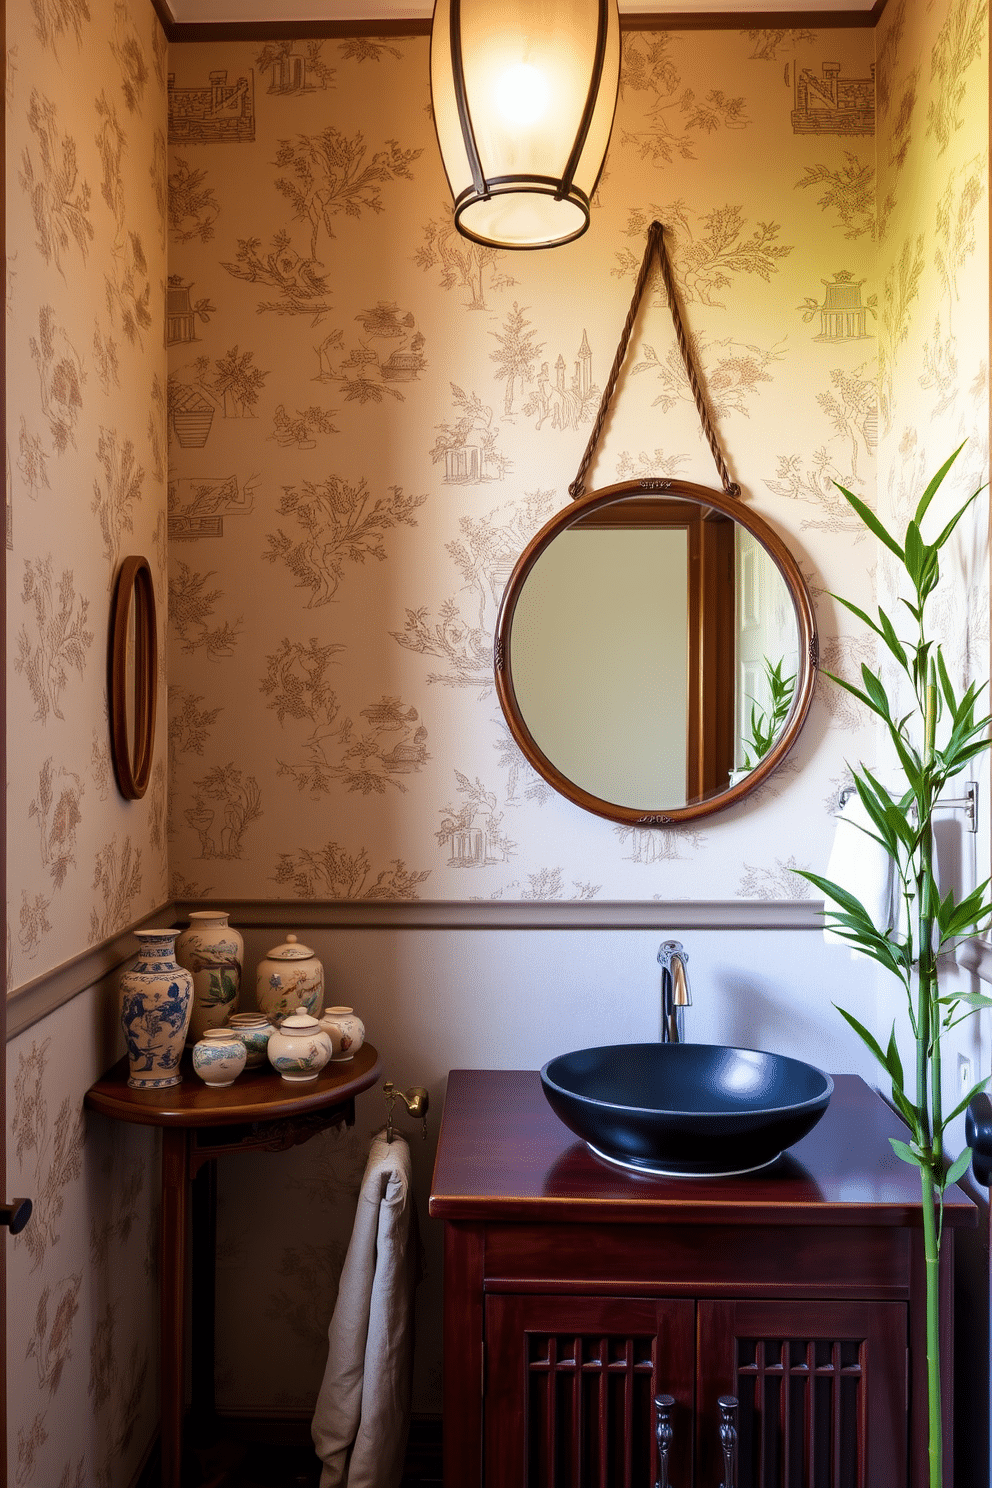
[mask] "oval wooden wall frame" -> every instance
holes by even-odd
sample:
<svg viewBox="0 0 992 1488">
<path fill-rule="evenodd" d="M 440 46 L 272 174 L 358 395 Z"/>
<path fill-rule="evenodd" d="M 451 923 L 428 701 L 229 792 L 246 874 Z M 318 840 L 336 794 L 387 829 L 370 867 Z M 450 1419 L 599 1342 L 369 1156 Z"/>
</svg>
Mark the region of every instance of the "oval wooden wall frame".
<svg viewBox="0 0 992 1488">
<path fill-rule="evenodd" d="M 123 560 L 116 578 L 112 611 L 109 668 L 109 686 L 112 760 L 119 790 L 126 800 L 140 799 L 145 793 L 149 782 L 153 757 L 157 694 L 157 634 L 154 587 L 149 562 L 142 556 L 129 556 Z M 129 730 L 128 709 L 129 629 L 133 613 L 133 732 Z"/>
</svg>

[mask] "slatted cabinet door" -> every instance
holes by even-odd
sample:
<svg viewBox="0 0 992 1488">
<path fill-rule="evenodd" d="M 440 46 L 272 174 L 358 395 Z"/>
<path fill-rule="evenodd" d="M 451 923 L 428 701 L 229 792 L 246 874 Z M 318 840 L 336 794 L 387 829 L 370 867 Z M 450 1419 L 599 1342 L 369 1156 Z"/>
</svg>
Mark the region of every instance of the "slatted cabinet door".
<svg viewBox="0 0 992 1488">
<path fill-rule="evenodd" d="M 697 1450 L 697 1486 L 723 1482 L 717 1398 L 724 1393 L 739 1398 L 739 1488 L 907 1488 L 907 1311 L 903 1302 L 702 1300 L 698 1303 Z"/>
<path fill-rule="evenodd" d="M 674 1300 L 498 1294 L 487 1297 L 485 1306 L 486 1370 L 484 1393 L 484 1488 L 654 1488 L 658 1470 L 655 1446 L 653 1399 L 658 1393 L 674 1396 L 675 1405 L 671 1413 L 674 1437 L 669 1459 L 672 1484 L 691 1483 L 695 1356 L 695 1304 L 689 1300 Z"/>
</svg>

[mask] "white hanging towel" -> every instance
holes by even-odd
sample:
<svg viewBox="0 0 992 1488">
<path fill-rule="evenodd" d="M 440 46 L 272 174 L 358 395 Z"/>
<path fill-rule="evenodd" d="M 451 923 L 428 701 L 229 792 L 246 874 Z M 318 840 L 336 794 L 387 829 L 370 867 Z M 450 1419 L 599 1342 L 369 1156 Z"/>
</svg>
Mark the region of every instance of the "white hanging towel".
<svg viewBox="0 0 992 1488">
<path fill-rule="evenodd" d="M 845 889 L 860 901 L 877 929 L 883 933 L 893 925 L 894 899 L 896 876 L 891 858 L 874 834 L 876 830 L 858 794 L 855 790 L 846 798 L 838 813 L 834 841 L 824 876 Z M 824 938 L 827 942 L 852 945 L 845 937 L 825 923 Z M 842 912 L 839 904 L 827 898 L 824 909 Z M 862 954 L 852 949 L 853 956 Z"/>
<path fill-rule="evenodd" d="M 402 1475 L 410 1419 L 414 1325 L 414 1297 L 421 1266 L 420 1244 L 412 1186 L 410 1150 L 406 1141 L 397 1134 L 388 1143 L 383 1132 L 374 1137 L 361 1187 L 353 1231 L 340 1278 L 338 1294 L 328 1333 L 328 1357 L 311 1427 L 316 1453 L 324 1464 L 319 1488 L 398 1488 Z"/>
</svg>

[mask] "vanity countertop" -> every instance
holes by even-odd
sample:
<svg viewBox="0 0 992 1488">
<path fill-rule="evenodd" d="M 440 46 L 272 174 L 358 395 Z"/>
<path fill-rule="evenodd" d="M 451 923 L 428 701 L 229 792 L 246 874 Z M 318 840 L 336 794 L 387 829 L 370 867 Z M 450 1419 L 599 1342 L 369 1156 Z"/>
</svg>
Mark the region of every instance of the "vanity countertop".
<svg viewBox="0 0 992 1488">
<path fill-rule="evenodd" d="M 768 1167 L 752 1174 L 727 1178 L 667 1178 L 622 1171 L 595 1157 L 557 1118 L 546 1101 L 537 1071 L 453 1070 L 449 1075 L 430 1201 L 430 1215 L 447 1221 L 572 1222 L 726 1224 L 733 1209 L 733 1224 L 915 1226 L 920 1223 L 920 1183 L 918 1171 L 895 1156 L 887 1137 L 905 1137 L 905 1128 L 879 1095 L 856 1075 L 837 1075 L 830 1105 L 816 1128 Z M 977 1226 L 977 1207 L 956 1184 L 945 1195 L 944 1225 Z"/>
</svg>

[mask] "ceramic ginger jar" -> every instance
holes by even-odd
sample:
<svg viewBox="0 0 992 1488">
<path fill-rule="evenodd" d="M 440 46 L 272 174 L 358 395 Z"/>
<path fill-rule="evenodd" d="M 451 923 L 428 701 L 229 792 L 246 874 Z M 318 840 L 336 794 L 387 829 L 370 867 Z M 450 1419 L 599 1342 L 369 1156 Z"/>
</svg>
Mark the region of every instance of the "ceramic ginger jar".
<svg viewBox="0 0 992 1488">
<path fill-rule="evenodd" d="M 320 1071 L 329 1062 L 331 1051 L 327 1034 L 322 1031 L 318 1019 L 307 1012 L 306 1008 L 301 1006 L 284 1018 L 268 1040 L 268 1059 L 284 1080 L 298 1082 L 315 1079 Z"/>
<path fill-rule="evenodd" d="M 363 1022 L 350 1007 L 337 1006 L 326 1009 L 320 1020 L 320 1026 L 327 1033 L 332 1045 L 332 1060 L 336 1062 L 351 1060 L 364 1043 L 365 1029 Z"/>
<path fill-rule="evenodd" d="M 241 984 L 243 961 L 243 939 L 238 931 L 229 926 L 227 911 L 194 911 L 189 915 L 190 923 L 178 938 L 175 958 L 193 974 L 194 996 L 187 1042 L 194 1043 L 209 1028 L 222 1026 L 236 1009 Z"/>
<path fill-rule="evenodd" d="M 256 976 L 256 997 L 258 1009 L 277 1027 L 300 1006 L 314 1018 L 319 1018 L 323 1006 L 324 986 L 323 966 L 311 948 L 299 942 L 295 934 L 288 934 L 284 943 L 272 949 L 258 965 Z"/>
<path fill-rule="evenodd" d="M 258 1013 L 245 1012 L 232 1014 L 228 1021 L 228 1026 L 246 1047 L 246 1069 L 255 1069 L 267 1064 L 267 1047 L 269 1038 L 275 1030 L 264 1014 Z"/>
<path fill-rule="evenodd" d="M 247 1051 L 244 1044 L 232 1028 L 211 1028 L 193 1045 L 192 1062 L 194 1071 L 208 1086 L 221 1087 L 230 1085 L 246 1066 Z"/>
<path fill-rule="evenodd" d="M 193 978 L 189 971 L 180 966 L 174 955 L 178 929 L 145 929 L 134 932 L 140 947 L 136 961 L 121 977 L 121 1020 L 129 1061 L 129 1087 L 136 1089 L 158 1089 L 181 1083 L 180 1062 L 185 1043 L 193 997 Z"/>
</svg>

